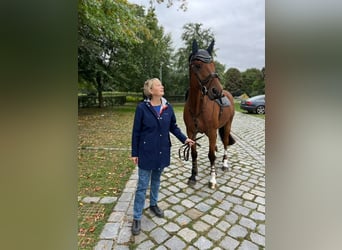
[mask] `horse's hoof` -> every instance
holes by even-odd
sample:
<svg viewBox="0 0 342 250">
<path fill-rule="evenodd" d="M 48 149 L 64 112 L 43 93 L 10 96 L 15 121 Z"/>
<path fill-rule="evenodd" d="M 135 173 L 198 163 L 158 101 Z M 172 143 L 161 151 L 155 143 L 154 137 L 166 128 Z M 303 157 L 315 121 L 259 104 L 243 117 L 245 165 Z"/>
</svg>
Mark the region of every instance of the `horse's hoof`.
<svg viewBox="0 0 342 250">
<path fill-rule="evenodd" d="M 212 189 L 216 189 L 217 186 L 216 183 L 210 183 L 209 181 L 209 188 Z"/>
<path fill-rule="evenodd" d="M 188 185 L 191 186 L 195 186 L 196 182 L 196 180 L 189 179 L 188 181 Z"/>
<path fill-rule="evenodd" d="M 229 168 L 227 167 L 222 167 L 222 169 L 224 172 L 228 172 Z"/>
</svg>

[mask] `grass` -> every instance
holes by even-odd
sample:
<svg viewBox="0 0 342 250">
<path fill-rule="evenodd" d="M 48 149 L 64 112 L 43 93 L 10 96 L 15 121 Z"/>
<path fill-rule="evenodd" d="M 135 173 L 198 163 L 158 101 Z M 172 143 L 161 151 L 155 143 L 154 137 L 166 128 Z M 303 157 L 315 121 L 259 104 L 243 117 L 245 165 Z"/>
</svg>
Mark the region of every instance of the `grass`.
<svg viewBox="0 0 342 250">
<path fill-rule="evenodd" d="M 117 107 L 100 109 L 98 108 L 80 109 L 78 115 L 78 169 L 79 173 L 78 186 L 78 196 L 83 197 L 87 196 L 94 197 L 114 196 L 119 197 L 135 166 L 130 159 L 131 132 L 135 108 L 135 104 Z M 79 201 L 78 208 L 78 245 L 79 249 L 93 249 L 98 240 L 100 234 L 115 204 L 86 204 Z"/>
</svg>

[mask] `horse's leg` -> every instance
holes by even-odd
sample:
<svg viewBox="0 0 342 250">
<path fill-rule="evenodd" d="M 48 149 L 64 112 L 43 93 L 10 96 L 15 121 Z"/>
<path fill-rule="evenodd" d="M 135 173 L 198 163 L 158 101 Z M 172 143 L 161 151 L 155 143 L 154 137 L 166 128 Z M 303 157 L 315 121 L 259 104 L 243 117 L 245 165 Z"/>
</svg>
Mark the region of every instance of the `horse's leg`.
<svg viewBox="0 0 342 250">
<path fill-rule="evenodd" d="M 190 176 L 188 181 L 188 185 L 193 186 L 196 184 L 196 176 L 198 172 L 197 161 L 197 154 L 196 145 L 193 145 L 191 148 L 192 165 L 192 167 L 191 176 Z"/>
<path fill-rule="evenodd" d="M 227 171 L 229 170 L 228 153 L 228 145 L 231 145 L 235 143 L 235 141 L 230 134 L 231 127 L 228 125 L 227 125 L 219 129 L 220 136 L 224 147 L 223 163 L 222 168 L 223 171 Z"/>
<path fill-rule="evenodd" d="M 209 150 L 208 157 L 210 161 L 210 175 L 209 188 L 214 189 L 215 189 L 217 185 L 216 178 L 216 169 L 215 162 L 216 158 L 215 153 L 216 143 L 216 139 L 217 135 L 216 134 L 216 129 L 213 134 L 212 132 L 209 136 Z"/>
</svg>

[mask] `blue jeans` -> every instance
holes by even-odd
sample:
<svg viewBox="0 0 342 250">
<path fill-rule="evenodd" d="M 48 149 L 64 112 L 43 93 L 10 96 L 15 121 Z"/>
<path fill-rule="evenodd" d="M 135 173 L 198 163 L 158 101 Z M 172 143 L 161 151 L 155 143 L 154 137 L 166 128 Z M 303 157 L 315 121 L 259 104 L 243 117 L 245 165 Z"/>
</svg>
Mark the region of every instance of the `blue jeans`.
<svg viewBox="0 0 342 250">
<path fill-rule="evenodd" d="M 137 188 L 135 194 L 134 204 L 133 211 L 133 219 L 137 220 L 141 219 L 144 207 L 146 195 L 146 191 L 149 185 L 149 182 L 151 182 L 150 187 L 150 206 L 154 206 L 157 205 L 160 182 L 161 175 L 163 170 L 162 169 L 152 170 L 146 170 L 139 168 L 138 171 L 138 179 Z"/>
</svg>

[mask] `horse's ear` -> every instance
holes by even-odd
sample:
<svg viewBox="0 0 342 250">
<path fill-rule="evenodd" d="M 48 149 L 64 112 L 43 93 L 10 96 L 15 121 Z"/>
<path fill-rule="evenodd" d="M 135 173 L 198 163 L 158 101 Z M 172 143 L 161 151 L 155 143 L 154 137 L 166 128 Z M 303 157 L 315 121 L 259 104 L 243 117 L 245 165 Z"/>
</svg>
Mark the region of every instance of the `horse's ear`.
<svg viewBox="0 0 342 250">
<path fill-rule="evenodd" d="M 207 50 L 210 55 L 212 55 L 212 53 L 215 41 L 213 39 L 211 43 L 208 47 Z"/>
<path fill-rule="evenodd" d="M 197 53 L 198 49 L 198 45 L 196 40 L 194 38 L 192 45 L 192 53 L 193 55 Z"/>
</svg>

